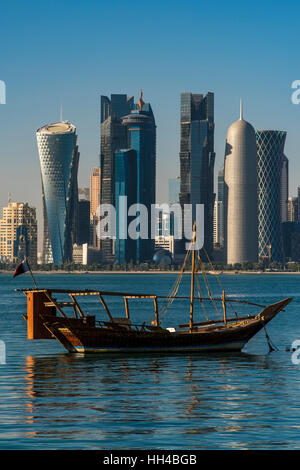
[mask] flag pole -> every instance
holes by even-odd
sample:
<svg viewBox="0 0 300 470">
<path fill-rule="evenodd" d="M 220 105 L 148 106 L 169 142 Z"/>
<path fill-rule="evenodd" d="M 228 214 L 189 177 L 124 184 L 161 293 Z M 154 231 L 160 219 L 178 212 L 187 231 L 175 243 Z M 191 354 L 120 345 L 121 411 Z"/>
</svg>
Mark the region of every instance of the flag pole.
<svg viewBox="0 0 300 470">
<path fill-rule="evenodd" d="M 33 282 L 35 286 L 35 288 L 39 289 L 38 288 L 38 287 L 35 280 L 29 264 L 26 256 L 25 255 L 25 260 L 29 269 L 29 271 L 31 275 Z"/>
</svg>

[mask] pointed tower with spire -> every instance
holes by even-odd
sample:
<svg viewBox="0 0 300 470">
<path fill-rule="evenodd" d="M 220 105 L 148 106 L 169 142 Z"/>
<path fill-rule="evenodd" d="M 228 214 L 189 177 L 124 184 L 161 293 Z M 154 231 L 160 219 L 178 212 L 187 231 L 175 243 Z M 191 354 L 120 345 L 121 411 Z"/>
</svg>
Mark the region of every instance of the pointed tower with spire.
<svg viewBox="0 0 300 470">
<path fill-rule="evenodd" d="M 258 216 L 257 193 L 257 156 L 255 130 L 251 124 L 244 120 L 243 115 L 243 103 L 240 99 L 240 118 L 230 126 L 227 133 L 225 153 L 225 169 L 224 174 L 226 198 L 225 199 L 225 245 L 227 253 L 227 264 L 233 264 L 247 262 L 257 262 L 258 254 Z"/>
</svg>

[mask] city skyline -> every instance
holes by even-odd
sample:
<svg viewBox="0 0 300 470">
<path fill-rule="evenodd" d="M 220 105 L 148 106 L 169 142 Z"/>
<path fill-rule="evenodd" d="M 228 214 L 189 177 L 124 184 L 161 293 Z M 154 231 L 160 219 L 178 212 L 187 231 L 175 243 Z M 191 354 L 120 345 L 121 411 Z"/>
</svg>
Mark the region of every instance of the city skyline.
<svg viewBox="0 0 300 470">
<path fill-rule="evenodd" d="M 286 154 L 290 163 L 290 196 L 295 193 L 300 179 L 299 144 L 298 133 L 300 106 L 291 104 L 292 82 L 298 78 L 298 66 L 293 53 L 297 39 L 299 5 L 287 2 L 284 11 L 279 4 L 268 2 L 243 5 L 239 2 L 211 5 L 188 1 L 183 9 L 180 2 L 166 2 L 159 6 L 159 15 L 155 14 L 157 2 L 128 10 L 122 2 L 111 5 L 94 2 L 84 5 L 76 1 L 72 10 L 60 4 L 58 16 L 55 8 L 42 16 L 34 1 L 26 5 L 18 1 L 12 5 L 6 4 L 3 8 L 3 22 L 0 34 L 1 42 L 5 47 L 0 79 L 6 81 L 6 105 L 0 105 L 1 139 L 0 157 L 5 164 L 1 179 L 0 206 L 6 206 L 8 191 L 12 193 L 13 200 L 25 200 L 36 207 L 39 221 L 42 217 L 41 191 L 38 158 L 35 142 L 35 130 L 44 124 L 58 120 L 62 104 L 63 117 L 76 125 L 81 155 L 79 170 L 79 186 L 87 187 L 91 168 L 99 164 L 99 96 L 113 93 L 126 93 L 136 96 L 142 87 L 146 100 L 151 102 L 157 125 L 157 202 L 167 201 L 167 189 L 163 183 L 167 177 L 179 177 L 179 123 L 180 93 L 189 90 L 194 94 L 201 90 L 211 90 L 215 96 L 215 136 L 216 168 L 220 168 L 224 153 L 224 144 L 228 126 L 234 121 L 240 97 L 245 101 L 248 119 L 256 129 L 282 129 L 287 131 Z M 135 24 L 135 33 L 140 39 L 136 45 L 134 54 L 125 54 L 127 45 L 124 41 L 129 24 Z M 62 38 L 72 37 L 72 47 L 65 56 L 65 48 L 58 47 Z M 212 22 L 219 34 L 215 36 L 209 34 Z M 201 35 L 199 29 L 199 18 L 209 19 L 201 22 Z M 74 36 L 74 23 L 80 33 Z M 109 18 L 113 18 L 113 35 Z M 26 34 L 28 27 L 32 32 L 31 36 Z M 139 61 L 148 66 L 138 67 Z M 259 16 L 254 13 L 259 5 Z M 36 181 L 33 186 L 26 181 Z M 15 139 L 16 127 L 19 137 Z"/>
</svg>

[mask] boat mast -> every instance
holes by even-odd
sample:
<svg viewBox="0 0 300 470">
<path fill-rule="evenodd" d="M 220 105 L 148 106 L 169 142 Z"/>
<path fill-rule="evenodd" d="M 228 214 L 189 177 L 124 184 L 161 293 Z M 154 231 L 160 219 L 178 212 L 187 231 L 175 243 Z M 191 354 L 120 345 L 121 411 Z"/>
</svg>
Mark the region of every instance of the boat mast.
<svg viewBox="0 0 300 470">
<path fill-rule="evenodd" d="M 190 314 L 189 329 L 191 333 L 193 326 L 193 317 L 194 297 L 194 286 L 195 266 L 195 252 L 196 232 L 196 222 L 194 222 L 193 229 L 192 250 L 192 267 L 191 284 L 191 288 L 190 309 Z"/>
<path fill-rule="evenodd" d="M 225 291 L 223 288 L 222 299 L 223 310 L 224 320 L 224 324 L 225 326 L 227 325 L 227 321 L 226 304 Z"/>
</svg>

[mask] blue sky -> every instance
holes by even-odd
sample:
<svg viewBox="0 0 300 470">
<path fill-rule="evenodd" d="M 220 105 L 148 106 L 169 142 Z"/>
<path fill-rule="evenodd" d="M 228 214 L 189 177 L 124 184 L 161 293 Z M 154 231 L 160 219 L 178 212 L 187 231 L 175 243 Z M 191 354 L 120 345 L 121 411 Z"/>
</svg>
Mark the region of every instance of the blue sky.
<svg viewBox="0 0 300 470">
<path fill-rule="evenodd" d="M 35 134 L 36 128 L 59 119 L 59 106 L 63 105 L 63 118 L 71 121 L 77 128 L 80 153 L 79 186 L 88 186 L 91 167 L 99 165 L 99 136 L 100 94 L 123 93 L 137 97 L 143 87 L 145 101 L 150 101 L 155 115 L 157 127 L 157 197 L 160 202 L 167 200 L 167 178 L 179 175 L 179 109 L 181 92 L 205 93 L 210 90 L 215 93 L 215 128 L 216 174 L 223 160 L 227 128 L 239 116 L 239 98 L 244 100 L 244 117 L 257 129 L 281 129 L 287 131 L 286 154 L 290 161 L 290 195 L 294 194 L 300 181 L 299 145 L 300 106 L 291 103 L 291 83 L 300 78 L 298 45 L 299 41 L 300 6 L 291 1 L 207 2 L 190 0 L 182 1 L 91 1 L 15 1 L 1 5 L 0 24 L 0 79 L 7 83 L 7 104 L 0 106 L 0 207 L 6 204 L 9 190 L 14 201 L 27 201 L 36 207 L 41 218 L 41 191 L 39 165 Z"/>
</svg>

